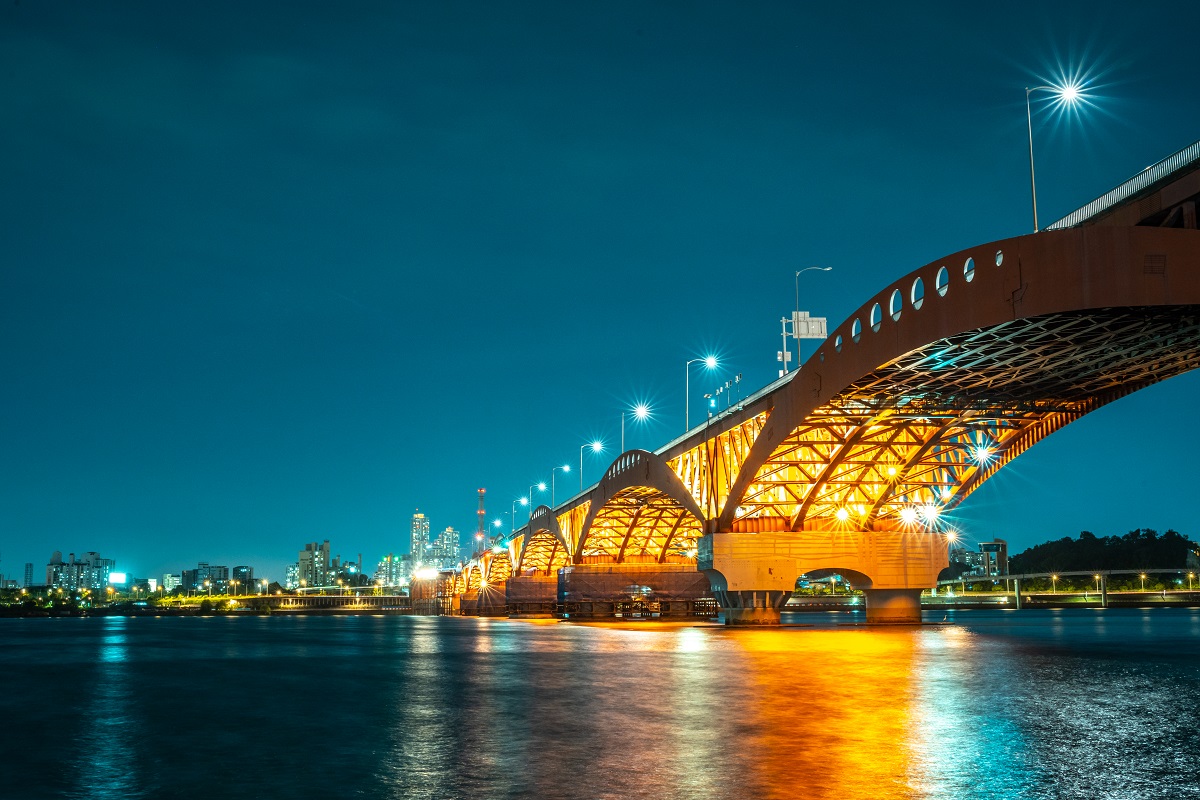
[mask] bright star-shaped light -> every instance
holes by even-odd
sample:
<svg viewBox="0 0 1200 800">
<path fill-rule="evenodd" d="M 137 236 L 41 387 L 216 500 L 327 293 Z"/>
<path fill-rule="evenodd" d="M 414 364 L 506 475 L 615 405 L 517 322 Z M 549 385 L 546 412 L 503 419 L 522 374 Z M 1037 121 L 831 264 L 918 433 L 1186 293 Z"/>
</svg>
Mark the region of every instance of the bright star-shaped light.
<svg viewBox="0 0 1200 800">
<path fill-rule="evenodd" d="M 718 362 L 716 357 L 711 355 L 704 358 L 704 363 L 707 368 L 712 369 L 717 366 Z"/>
<path fill-rule="evenodd" d="M 650 414 L 650 409 L 646 404 L 642 403 L 634 407 L 633 412 L 636 419 L 643 420 L 647 418 Z"/>
</svg>

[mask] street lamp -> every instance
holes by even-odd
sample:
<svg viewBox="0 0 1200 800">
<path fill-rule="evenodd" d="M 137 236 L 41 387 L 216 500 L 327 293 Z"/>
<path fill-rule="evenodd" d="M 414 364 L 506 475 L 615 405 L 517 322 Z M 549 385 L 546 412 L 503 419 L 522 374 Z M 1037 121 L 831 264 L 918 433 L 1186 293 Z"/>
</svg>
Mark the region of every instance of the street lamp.
<svg viewBox="0 0 1200 800">
<path fill-rule="evenodd" d="M 1055 573 L 1051 575 L 1052 583 L 1052 594 L 1056 594 L 1056 584 L 1058 577 Z"/>
<path fill-rule="evenodd" d="M 1141 573 L 1139 577 L 1140 577 L 1141 583 L 1141 590 L 1144 591 L 1144 586 L 1146 575 L 1145 573 Z"/>
<path fill-rule="evenodd" d="M 707 369 L 711 370 L 717 367 L 718 362 L 715 356 L 710 355 L 703 358 L 693 359 L 686 362 L 685 367 L 685 431 L 690 430 L 690 366 L 695 363 L 703 363 Z"/>
<path fill-rule="evenodd" d="M 1100 575 L 1095 573 L 1094 578 L 1096 586 L 1096 591 L 1099 595 L 1100 591 Z"/>
<path fill-rule="evenodd" d="M 498 518 L 493 521 L 493 527 L 497 530 L 496 536 L 501 538 L 503 537 L 502 526 L 503 524 L 501 519 Z"/>
<path fill-rule="evenodd" d="M 544 492 L 546 489 L 546 485 L 543 481 L 529 487 L 528 499 L 529 511 L 529 521 L 531 521 L 532 513 L 534 506 L 532 499 L 533 495 L 532 493 L 535 487 L 539 491 Z"/>
<path fill-rule="evenodd" d="M 551 497 L 551 509 L 555 509 L 555 473 L 558 471 L 562 471 L 565 473 L 569 473 L 570 469 L 570 465 L 562 465 L 564 466 L 552 468 Z"/>
<path fill-rule="evenodd" d="M 1192 581 L 1194 577 L 1194 573 L 1189 571 L 1188 575 L 1189 583 L 1189 591 L 1193 590 L 1192 589 Z"/>
<path fill-rule="evenodd" d="M 802 273 L 812 270 L 828 272 L 832 270 L 832 267 L 809 266 L 795 272 L 795 312 L 793 319 L 792 337 L 797 340 L 797 369 L 800 365 L 801 355 L 800 335 L 797 326 L 800 308 L 799 303 L 799 278 Z M 786 318 L 784 319 L 782 347 L 783 369 L 785 375 L 788 371 L 788 354 Z"/>
<path fill-rule="evenodd" d="M 650 416 L 650 408 L 644 403 L 639 403 L 627 412 L 633 414 L 634 420 L 642 421 L 646 419 Z M 626 413 L 624 410 L 621 415 L 621 452 L 625 453 L 625 417 Z"/>
<path fill-rule="evenodd" d="M 1038 233 L 1039 229 L 1037 210 L 1036 181 L 1035 176 L 1031 119 L 1030 96 L 1034 91 L 1047 91 L 1057 95 L 1061 104 L 1073 104 L 1080 96 L 1080 86 L 1069 83 L 1063 86 L 1050 86 L 1026 87 L 1027 113 L 1027 122 L 1029 137 L 1029 146 L 1031 181 L 1032 202 L 1034 225 L 1034 232 Z"/>
<path fill-rule="evenodd" d="M 212 584 L 210 580 L 206 579 L 204 582 L 204 586 L 206 587 L 209 598 L 211 599 L 212 589 Z"/>
<path fill-rule="evenodd" d="M 582 493 L 583 485 L 583 458 L 584 452 L 587 448 L 591 448 L 594 454 L 602 453 L 604 448 L 603 442 L 599 440 L 595 440 L 590 443 L 581 446 L 579 475 L 580 491 Z"/>
<path fill-rule="evenodd" d="M 513 531 L 515 532 L 515 506 L 519 503 L 523 506 L 529 506 L 529 497 L 522 497 L 513 501 L 511 514 Z"/>
</svg>

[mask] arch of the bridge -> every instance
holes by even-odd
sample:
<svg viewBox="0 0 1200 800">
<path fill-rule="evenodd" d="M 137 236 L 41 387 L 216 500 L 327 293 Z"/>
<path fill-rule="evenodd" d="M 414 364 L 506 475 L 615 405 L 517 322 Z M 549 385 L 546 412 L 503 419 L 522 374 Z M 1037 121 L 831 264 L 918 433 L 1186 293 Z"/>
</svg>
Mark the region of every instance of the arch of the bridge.
<svg viewBox="0 0 1200 800">
<path fill-rule="evenodd" d="M 957 504 L 1002 466 L 1048 434 L 1121 396 L 1200 365 L 1200 233 L 1192 230 L 1087 228 L 1024 236 L 979 246 L 939 260 L 901 278 L 854 313 L 822 344 L 793 380 L 770 397 L 767 409 L 671 460 L 671 465 L 694 499 L 707 504 L 719 530 L 887 529 L 920 530 L 936 527 L 941 513 Z"/>
<path fill-rule="evenodd" d="M 535 526 L 521 538 L 515 570 L 515 574 L 535 573 L 550 574 L 571 563 L 571 547 L 561 534 L 548 528 Z"/>
<path fill-rule="evenodd" d="M 464 592 L 467 593 L 477 592 L 483 582 L 483 573 L 482 566 L 476 562 L 470 562 L 464 568 L 466 578 Z"/>
<path fill-rule="evenodd" d="M 513 562 L 508 548 L 499 548 L 488 552 L 481 558 L 483 571 L 482 580 L 483 585 L 494 585 L 508 580 L 513 575 Z"/>
<path fill-rule="evenodd" d="M 612 463 L 594 491 L 573 556 L 574 563 L 670 562 L 695 559 L 694 542 L 703 532 L 704 514 L 678 477 L 659 456 L 642 450 L 633 450 L 622 454 Z"/>
</svg>

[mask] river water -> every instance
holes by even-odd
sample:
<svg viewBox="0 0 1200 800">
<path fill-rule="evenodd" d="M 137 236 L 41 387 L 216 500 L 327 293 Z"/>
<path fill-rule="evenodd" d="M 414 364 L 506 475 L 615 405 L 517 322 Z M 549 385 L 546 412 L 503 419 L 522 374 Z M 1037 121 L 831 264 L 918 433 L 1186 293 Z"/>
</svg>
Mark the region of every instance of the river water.
<svg viewBox="0 0 1200 800">
<path fill-rule="evenodd" d="M 846 614 L 784 615 L 794 626 L 755 630 L 659 623 L 607 625 L 477 619 L 382 616 L 203 618 L 0 619 L 0 797 L 7 798 L 583 798 L 1200 798 L 1200 610 L 1195 609 L 960 611 L 921 627 L 866 628 Z"/>
</svg>

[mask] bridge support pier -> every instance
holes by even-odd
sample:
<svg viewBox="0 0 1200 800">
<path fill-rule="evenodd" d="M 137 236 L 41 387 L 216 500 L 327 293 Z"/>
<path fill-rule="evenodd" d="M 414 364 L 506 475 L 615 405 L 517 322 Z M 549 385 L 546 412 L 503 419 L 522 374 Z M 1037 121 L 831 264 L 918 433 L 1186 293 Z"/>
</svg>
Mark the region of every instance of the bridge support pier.
<svg viewBox="0 0 1200 800">
<path fill-rule="evenodd" d="M 776 625 L 780 623 L 781 609 L 790 596 L 792 592 L 768 590 L 764 591 L 717 591 L 715 595 L 722 612 L 726 625 Z"/>
<path fill-rule="evenodd" d="M 698 542 L 698 566 L 708 577 L 728 624 L 778 624 L 780 611 L 794 591 L 796 579 L 802 574 L 817 570 L 838 570 L 865 591 L 867 623 L 914 624 L 921 622 L 920 595 L 923 590 L 936 584 L 938 572 L 948 564 L 945 542 L 938 534 L 885 531 L 808 530 L 799 532 L 715 533 L 704 535 Z"/>
<path fill-rule="evenodd" d="M 921 605 L 920 600 L 923 589 L 864 589 L 866 620 L 868 624 L 921 624 Z"/>
</svg>

